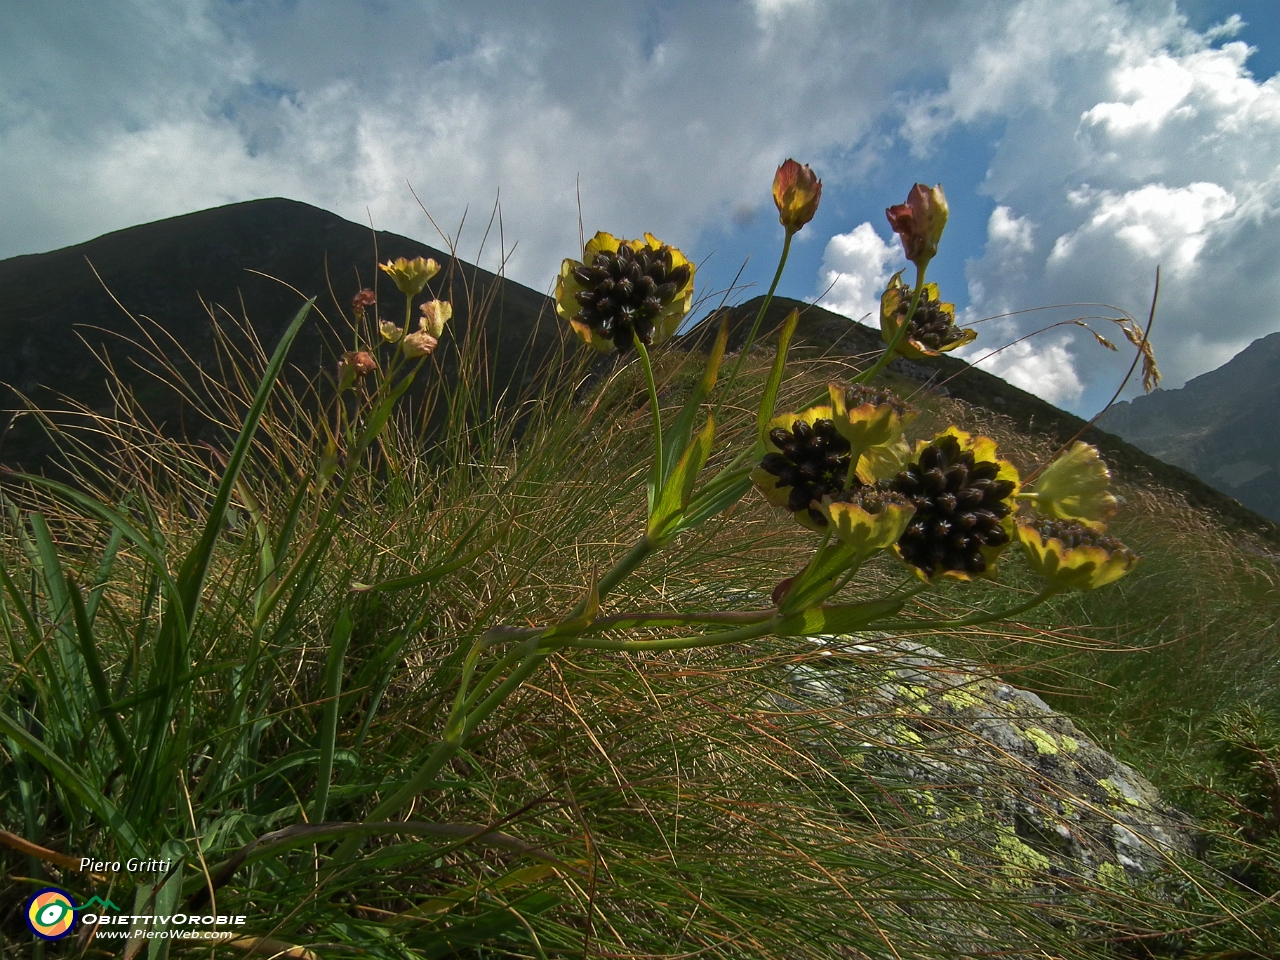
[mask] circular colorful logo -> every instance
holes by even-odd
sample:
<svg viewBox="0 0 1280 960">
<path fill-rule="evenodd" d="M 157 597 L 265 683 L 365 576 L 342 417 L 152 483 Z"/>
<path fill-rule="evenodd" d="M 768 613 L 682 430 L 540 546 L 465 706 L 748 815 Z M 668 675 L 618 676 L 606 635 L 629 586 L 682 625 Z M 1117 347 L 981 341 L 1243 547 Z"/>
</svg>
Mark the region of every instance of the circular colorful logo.
<svg viewBox="0 0 1280 960">
<path fill-rule="evenodd" d="M 69 935 L 75 923 L 75 912 L 77 907 L 71 896 L 64 891 L 56 888 L 46 888 L 36 893 L 30 900 L 27 906 L 26 916 L 29 927 L 36 936 L 46 940 L 57 940 Z"/>
</svg>

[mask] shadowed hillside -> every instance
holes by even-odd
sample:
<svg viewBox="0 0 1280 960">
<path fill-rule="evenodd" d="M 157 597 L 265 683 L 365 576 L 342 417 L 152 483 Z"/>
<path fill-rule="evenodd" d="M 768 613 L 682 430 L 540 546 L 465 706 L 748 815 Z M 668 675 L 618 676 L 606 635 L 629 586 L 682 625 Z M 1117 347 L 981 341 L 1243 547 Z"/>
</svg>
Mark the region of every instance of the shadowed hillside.
<svg viewBox="0 0 1280 960">
<path fill-rule="evenodd" d="M 116 369 L 158 423 L 193 438 L 205 438 L 209 431 L 176 396 L 145 371 L 156 371 L 160 365 L 120 339 L 138 340 L 140 330 L 124 311 L 153 320 L 202 367 L 215 361 L 213 326 L 206 304 L 217 305 L 220 325 L 245 316 L 269 352 L 305 297 L 316 297 L 317 310 L 292 349 L 291 360 L 301 376 L 310 377 L 317 368 L 332 369 L 339 341 L 320 313 L 344 332 L 352 296 L 364 286 L 375 286 L 388 311 L 400 310 L 400 295 L 374 263 L 398 257 L 433 257 L 444 267 L 430 287 L 439 296 L 453 298 L 456 312 L 439 359 L 450 374 L 457 355 L 450 347 L 464 339 L 469 325 L 463 286 L 469 283 L 478 297 L 491 289 L 496 293 L 485 333 L 491 348 L 502 340 L 490 368 L 495 395 L 531 376 L 533 369 L 522 363 L 521 348 L 535 335 L 533 353 L 541 358 L 557 341 L 544 295 L 503 279 L 463 263 L 451 270 L 449 254 L 407 238 L 362 226 L 303 203 L 275 198 L 234 204 L 117 231 L 73 247 L 0 261 L 0 381 L 22 392 L 43 408 L 61 408 L 53 390 L 104 413 L 111 409 L 106 373 L 88 348 L 106 345 Z M 10 466 L 39 467 L 52 450 L 36 419 L 22 415 L 10 423 L 0 442 L 0 462 Z M 20 405 L 11 391 L 5 391 L 5 409 Z M 175 356 L 172 344 L 162 344 L 165 354 Z"/>
</svg>

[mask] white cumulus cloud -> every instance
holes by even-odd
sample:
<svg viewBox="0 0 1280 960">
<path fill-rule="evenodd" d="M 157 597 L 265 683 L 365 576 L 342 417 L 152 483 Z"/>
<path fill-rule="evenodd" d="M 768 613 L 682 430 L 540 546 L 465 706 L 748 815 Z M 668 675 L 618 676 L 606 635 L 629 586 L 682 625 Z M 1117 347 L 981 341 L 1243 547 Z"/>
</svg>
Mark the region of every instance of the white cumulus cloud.
<svg viewBox="0 0 1280 960">
<path fill-rule="evenodd" d="M 1260 79 L 1248 70 L 1249 47 L 1230 38 L 1240 28 L 1238 19 L 1199 35 L 1173 10 L 1089 0 L 1066 3 L 1023 2 L 1021 28 L 1056 39 L 1044 49 L 1030 51 L 1013 35 L 1014 25 L 994 27 L 974 62 L 1004 51 L 998 82 L 964 67 L 951 72 L 946 90 L 917 99 L 904 132 L 926 149 L 949 129 L 998 117 L 1007 123 L 981 188 L 997 205 L 989 224 L 985 251 L 968 263 L 970 318 L 1064 303 L 1059 311 L 1029 313 L 1007 327 L 1011 337 L 1069 317 L 1116 316 L 1121 309 L 1145 321 L 1159 265 L 1161 284 L 1153 340 L 1168 386 L 1177 386 L 1280 327 L 1280 228 L 1280 76 Z M 1098 353 L 1084 332 L 1073 345 L 1082 411 L 1116 387 L 1128 358 Z M 1053 351 L 1034 340 L 1001 363 L 1029 369 L 1031 353 Z M 1073 389 L 1056 382 L 1035 392 L 1067 397 Z M 1059 352 L 1040 371 L 1055 370 L 1070 357 Z M 1033 222 L 1033 230 L 1014 230 L 1013 222 Z"/>
<path fill-rule="evenodd" d="M 1062 340 L 1040 343 L 1030 340 L 1010 344 L 997 352 L 985 351 L 974 346 L 968 347 L 966 358 L 974 365 L 1054 404 L 1065 405 L 1079 399 L 1085 390 L 1077 372 L 1074 354 Z"/>
<path fill-rule="evenodd" d="M 855 320 L 878 326 L 880 296 L 893 272 L 906 265 L 900 246 L 896 241 L 885 242 L 868 222 L 864 222 L 848 233 L 832 236 L 824 252 L 818 292 L 821 304 L 828 309 Z"/>
</svg>

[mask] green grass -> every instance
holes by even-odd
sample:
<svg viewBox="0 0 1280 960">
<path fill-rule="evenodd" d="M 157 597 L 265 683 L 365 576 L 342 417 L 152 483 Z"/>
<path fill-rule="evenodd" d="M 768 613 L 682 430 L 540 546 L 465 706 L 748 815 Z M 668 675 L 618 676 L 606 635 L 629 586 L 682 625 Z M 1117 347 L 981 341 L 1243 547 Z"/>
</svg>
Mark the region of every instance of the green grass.
<svg viewBox="0 0 1280 960">
<path fill-rule="evenodd" d="M 3 846 L 3 957 L 39 955 L 19 916 L 26 896 L 48 882 L 133 905 L 248 915 L 252 933 L 323 956 L 628 957 L 1260 956 L 1275 909 L 1239 887 L 1211 896 L 1222 875 L 1192 863 L 1172 906 L 1147 890 L 1010 882 L 1008 868 L 975 842 L 958 840 L 904 803 L 911 784 L 867 776 L 856 763 L 859 718 L 845 706 L 780 709 L 795 668 L 821 662 L 815 645 L 795 637 L 677 653 L 555 652 L 394 815 L 361 825 L 424 765 L 445 729 L 475 642 L 495 625 L 540 626 L 566 616 L 644 529 L 650 423 L 645 382 L 635 361 L 586 386 L 572 356 L 516 414 L 491 416 L 481 397 L 481 351 L 474 341 L 455 346 L 470 377 L 433 399 L 446 430 L 433 440 L 421 431 L 429 412 L 398 419 L 324 484 L 322 403 L 332 423 L 332 386 L 264 392 L 260 424 L 235 478 L 226 467 L 269 358 L 262 353 L 231 358 L 209 403 L 231 438 L 220 454 L 162 437 L 136 418 L 90 424 L 115 436 L 107 462 L 81 468 L 82 496 L 32 482 L 5 484 L 3 626 L 12 661 L 1 667 L 0 826 L 51 852 L 108 859 L 175 853 L 187 866 L 157 891 L 107 876 L 93 878 Z M 1215 776 L 1210 717 L 1277 690 L 1276 588 L 1265 562 L 1156 491 L 1132 490 L 1119 529 L 1147 559 L 1128 580 L 1092 595 L 1056 600 L 1023 623 L 925 636 L 1042 690 L 1100 739 L 1170 789 Z M 602 612 L 750 607 L 804 564 L 814 539 L 751 493 L 727 515 L 679 538 L 617 587 Z M 757 400 L 772 358 L 753 354 L 721 411 L 713 471 L 755 438 Z M 927 595 L 920 607 L 952 615 L 1025 597 L 1031 577 L 1011 556 L 998 587 L 951 585 Z M 674 417 L 702 362 L 671 350 L 654 356 L 665 422 Z M 789 367 L 778 409 L 812 395 L 834 368 L 812 362 Z M 902 572 L 887 561 L 870 564 L 846 595 L 851 600 L 899 582 Z M 914 431 L 923 436 L 944 419 L 981 427 L 985 414 L 942 403 Z M 1047 451 L 993 424 L 1005 450 L 1026 465 Z M 1222 862 L 1243 857 L 1221 813 Z M 49 951 L 108 955 L 102 940 Z M 481 655 L 477 677 L 506 651 L 500 644 Z"/>
</svg>

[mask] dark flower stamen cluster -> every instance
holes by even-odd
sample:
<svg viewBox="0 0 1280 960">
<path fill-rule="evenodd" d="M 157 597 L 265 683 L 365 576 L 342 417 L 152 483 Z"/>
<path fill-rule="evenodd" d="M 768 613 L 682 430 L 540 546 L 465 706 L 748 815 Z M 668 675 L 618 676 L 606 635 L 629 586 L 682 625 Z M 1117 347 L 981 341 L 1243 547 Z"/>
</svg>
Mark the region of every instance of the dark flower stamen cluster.
<svg viewBox="0 0 1280 960">
<path fill-rule="evenodd" d="M 892 390 L 880 387 L 874 387 L 864 384 L 852 384 L 844 387 L 845 408 L 852 410 L 864 405 L 870 405 L 875 407 L 888 406 L 900 417 L 905 416 L 914 411 Z"/>
<path fill-rule="evenodd" d="M 625 242 L 613 253 L 597 253 L 591 263 L 578 266 L 574 271 L 574 278 L 585 288 L 575 295 L 581 309 L 579 319 L 607 339 L 611 339 L 621 352 L 632 346 L 633 331 L 646 346 L 651 345 L 657 316 L 669 305 L 690 280 L 691 270 L 688 265 L 673 267 L 670 247 L 664 245 L 655 250 L 647 246 L 634 252 Z"/>
<path fill-rule="evenodd" d="M 940 299 L 930 299 L 923 289 L 907 337 L 935 352 L 941 351 L 952 344 L 965 338 L 965 331 L 955 324 L 953 314 L 943 310 Z M 904 322 L 910 307 L 911 292 L 904 290 L 897 309 L 898 324 Z"/>
<path fill-rule="evenodd" d="M 939 569 L 974 574 L 985 572 L 988 563 L 980 550 L 984 547 L 1001 547 L 1011 540 L 1002 523 L 1012 510 L 1006 500 L 1015 489 L 1014 481 L 997 479 L 1000 465 L 991 461 L 975 462 L 973 452 L 962 449 L 955 436 L 945 435 L 923 449 L 917 462 L 911 464 L 890 482 L 891 489 L 905 496 L 917 511 L 897 543 L 903 559 L 932 578 Z"/>
<path fill-rule="evenodd" d="M 817 526 L 826 526 L 826 518 L 810 504 L 827 496 L 835 496 L 843 492 L 850 465 L 851 443 L 838 433 L 831 419 L 819 418 L 812 425 L 802 420 L 796 420 L 790 431 L 779 426 L 770 431 L 769 438 L 781 453 L 768 453 L 760 463 L 761 468 L 776 477 L 780 487 L 790 487 L 787 508 L 794 513 L 805 511 Z"/>
<path fill-rule="evenodd" d="M 1132 552 L 1117 539 L 1106 534 L 1096 531 L 1081 523 L 1072 520 L 1039 518 L 1030 525 L 1040 534 L 1042 542 L 1046 543 L 1051 539 L 1059 540 L 1067 550 L 1082 547 L 1099 547 L 1110 553 L 1118 553 L 1127 557 L 1133 557 Z"/>
<path fill-rule="evenodd" d="M 871 516 L 879 516 L 889 505 L 906 506 L 912 505 L 912 500 L 885 485 L 871 486 L 863 485 L 853 489 L 845 491 L 832 498 L 836 501 L 846 503 L 860 508 Z"/>
</svg>

